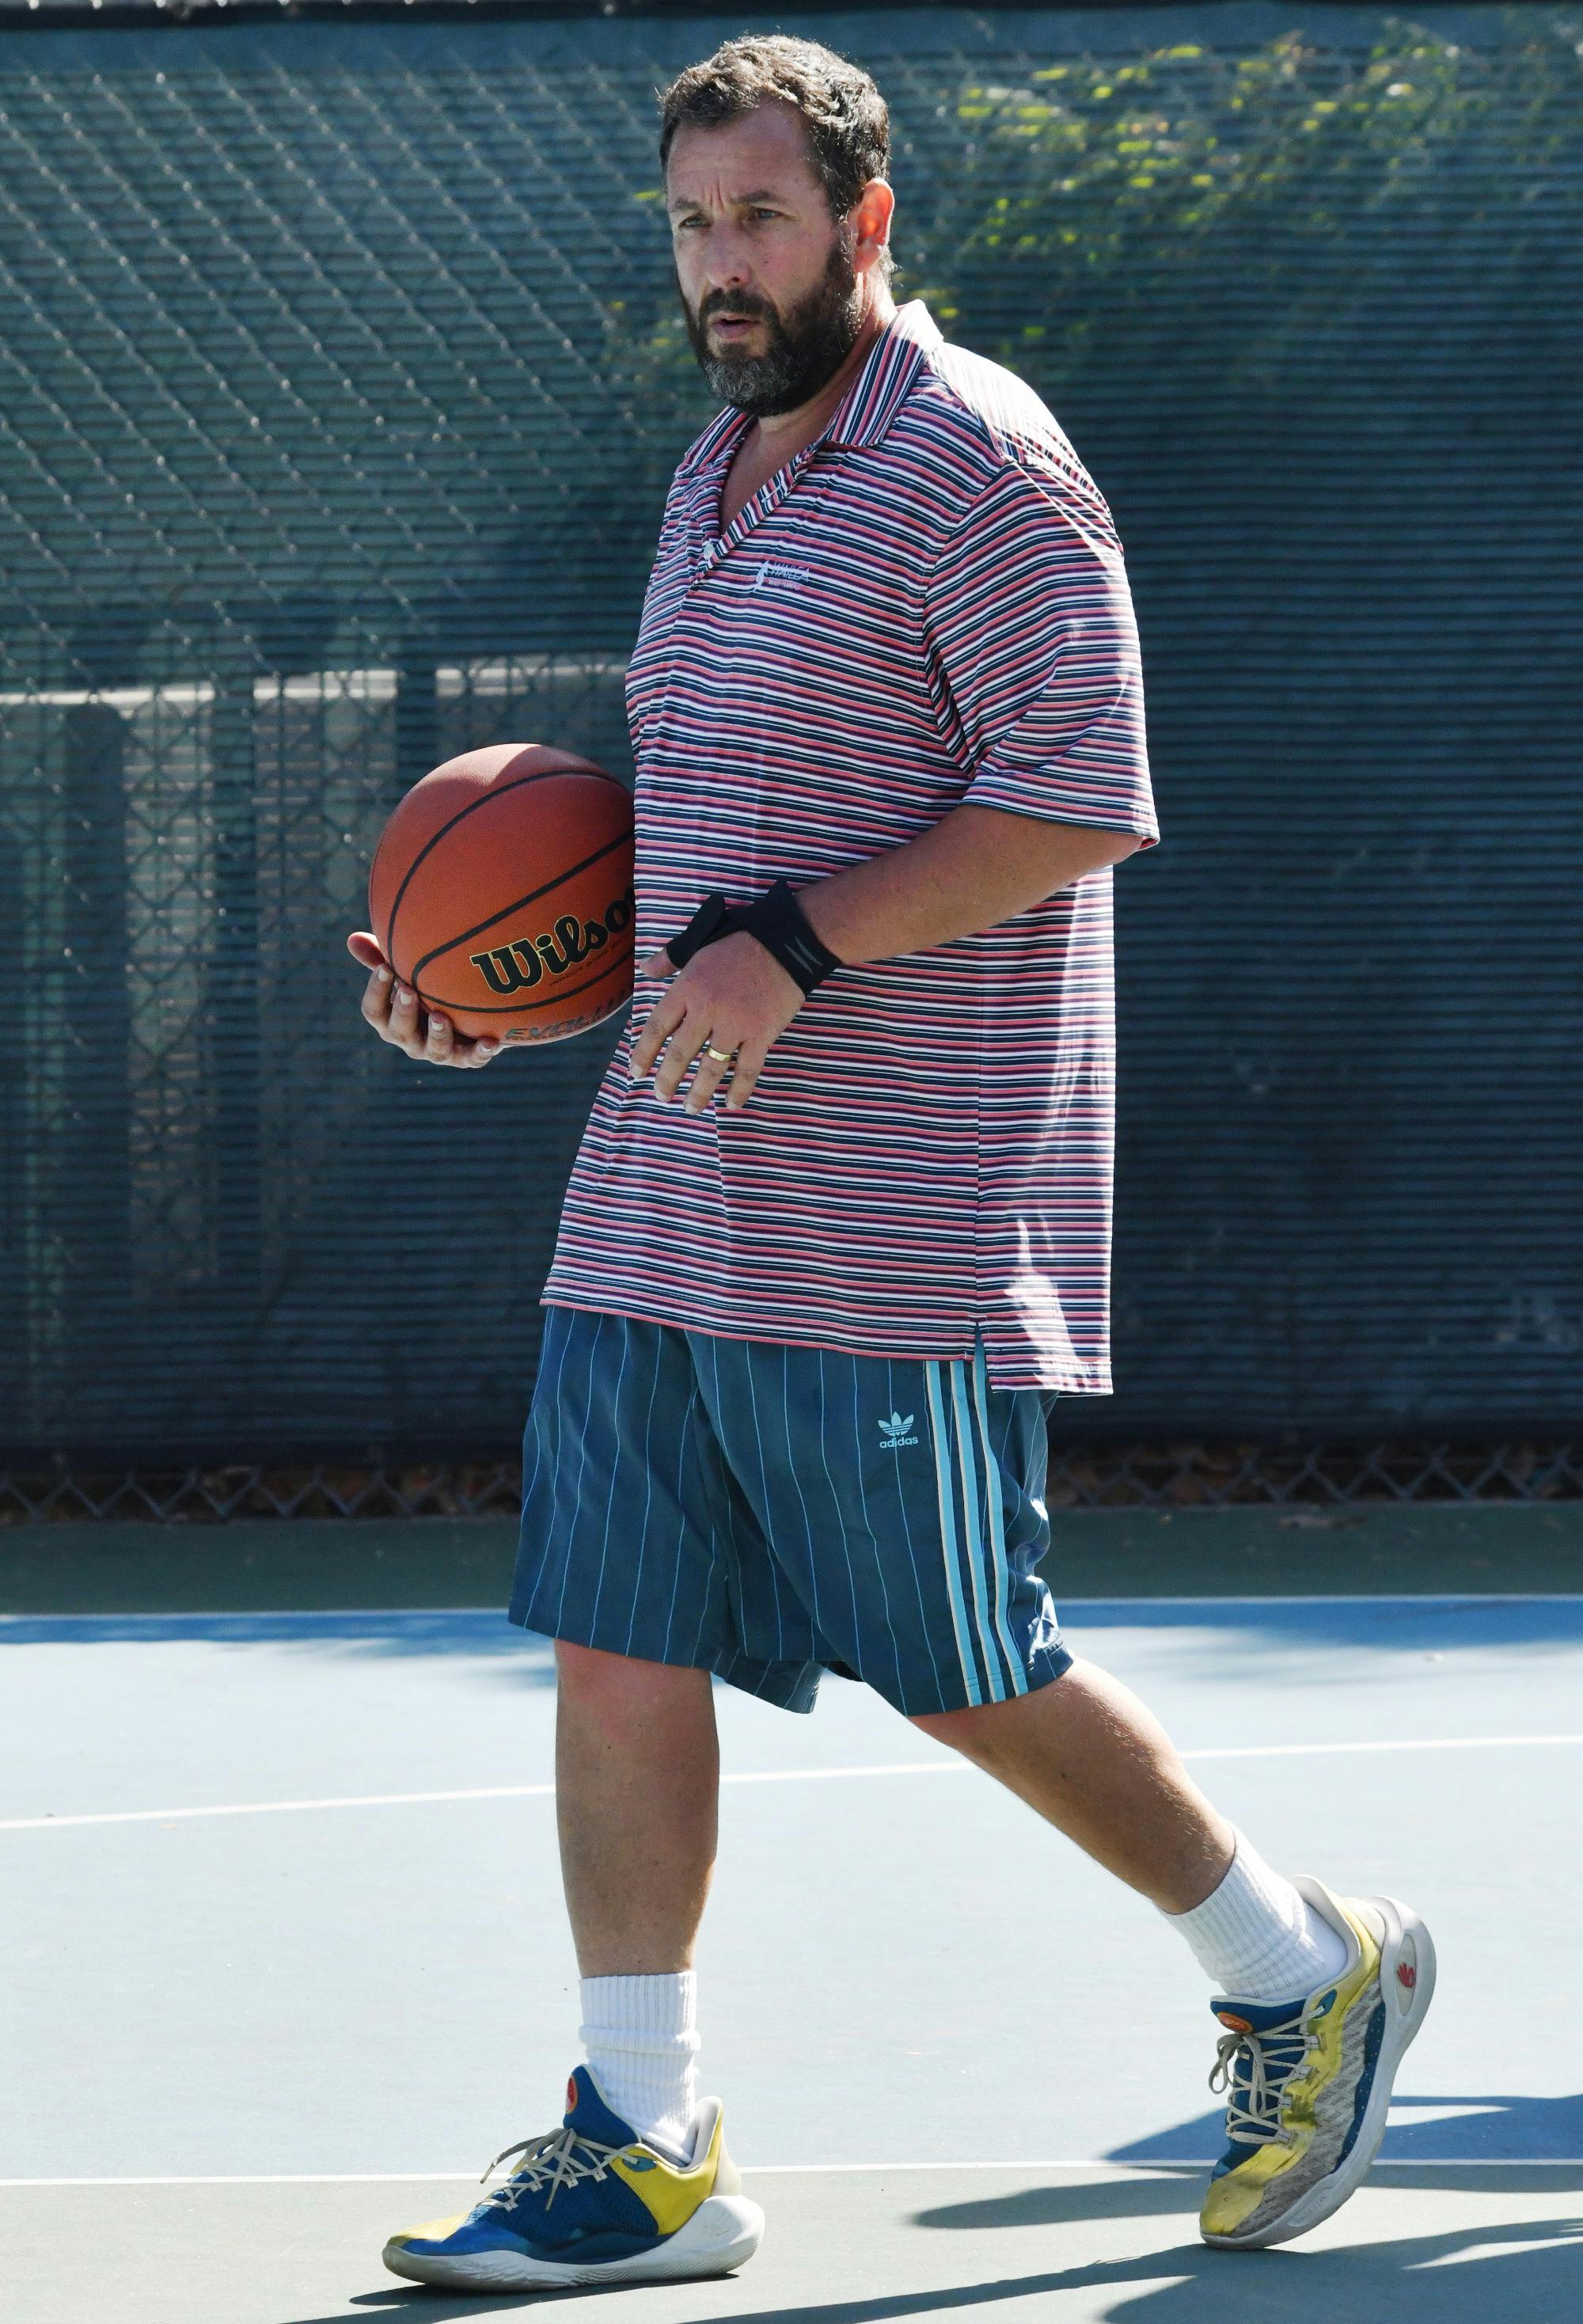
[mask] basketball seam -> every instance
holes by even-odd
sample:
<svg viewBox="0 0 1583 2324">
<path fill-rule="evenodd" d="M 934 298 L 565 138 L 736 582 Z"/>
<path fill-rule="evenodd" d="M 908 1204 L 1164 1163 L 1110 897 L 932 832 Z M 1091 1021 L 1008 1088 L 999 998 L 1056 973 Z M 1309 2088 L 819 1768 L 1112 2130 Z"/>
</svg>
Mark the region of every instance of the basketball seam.
<svg viewBox="0 0 1583 2324">
<path fill-rule="evenodd" d="M 612 853 L 630 844 L 630 835 L 623 834 L 579 862 L 566 868 L 548 883 L 500 908 L 497 912 L 472 928 L 458 933 L 441 946 L 435 947 L 416 963 L 409 981 L 416 987 L 417 980 L 430 963 L 482 935 L 538 899 L 551 892 Z M 453 1005 L 471 1006 L 470 1002 Z"/>
<path fill-rule="evenodd" d="M 513 789 L 539 782 L 557 775 L 585 773 L 625 789 L 617 778 L 585 761 L 512 779 L 497 788 L 486 790 L 455 814 L 427 840 L 413 859 L 398 887 L 388 915 L 384 949 L 385 959 L 394 966 L 392 947 L 395 921 L 410 884 L 427 856 L 453 828 L 484 805 Z"/>
</svg>

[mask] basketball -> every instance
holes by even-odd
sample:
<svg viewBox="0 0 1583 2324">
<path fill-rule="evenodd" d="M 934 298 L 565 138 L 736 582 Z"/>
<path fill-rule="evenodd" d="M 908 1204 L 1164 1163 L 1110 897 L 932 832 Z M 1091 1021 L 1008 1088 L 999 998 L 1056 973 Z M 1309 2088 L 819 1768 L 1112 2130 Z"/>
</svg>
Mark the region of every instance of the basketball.
<svg viewBox="0 0 1583 2324">
<path fill-rule="evenodd" d="M 443 1013 L 460 1035 L 517 1043 L 554 1042 L 587 1030 L 621 1009 L 633 991 L 633 822 L 630 798 L 620 780 L 585 760 L 545 745 L 507 743 L 468 752 L 437 767 L 406 794 L 383 828 L 370 875 L 371 927 L 396 975 L 414 991 L 422 1007 Z"/>
</svg>

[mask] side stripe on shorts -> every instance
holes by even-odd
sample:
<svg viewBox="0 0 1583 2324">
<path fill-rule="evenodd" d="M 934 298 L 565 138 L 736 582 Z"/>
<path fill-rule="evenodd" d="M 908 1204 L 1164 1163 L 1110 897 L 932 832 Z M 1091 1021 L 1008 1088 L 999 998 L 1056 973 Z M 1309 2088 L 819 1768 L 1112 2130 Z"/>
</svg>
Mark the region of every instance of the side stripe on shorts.
<svg viewBox="0 0 1583 2324">
<path fill-rule="evenodd" d="M 991 1701 L 1004 1701 L 1008 1691 L 1001 1673 L 991 1628 L 984 1540 L 980 1511 L 978 1468 L 973 1455 L 972 1431 L 967 1392 L 967 1366 L 960 1360 L 950 1363 L 952 1403 L 964 1544 L 971 1588 L 977 1637 Z"/>
<path fill-rule="evenodd" d="M 1009 1616 L 1010 1574 L 1005 1538 L 1004 1509 L 999 1467 L 990 1443 L 988 1401 L 987 1367 L 982 1339 L 977 1342 L 973 1361 L 973 1390 L 985 1470 L 986 1496 L 992 1554 L 996 1627 L 1004 1651 L 1013 1694 L 1020 1695 L 1028 1692 L 1027 1675 L 1013 1645 Z"/>
<path fill-rule="evenodd" d="M 1027 1692 L 1027 1678 L 1012 1641 L 1009 1615 L 1010 1573 L 1006 1545 L 999 1466 L 991 1442 L 985 1360 L 980 1342 L 972 1360 L 971 1397 L 967 1360 L 926 1360 L 924 1367 L 929 1399 L 944 1562 L 961 1668 L 969 1702 L 1000 1701 Z M 974 1434 L 980 1452 L 975 1458 Z"/>
<path fill-rule="evenodd" d="M 960 1562 L 950 1455 L 950 1435 L 942 1388 L 940 1360 L 925 1360 L 924 1369 L 930 1411 L 931 1438 L 934 1454 L 943 1562 L 960 1663 L 969 1705 L 981 1704 L 984 1697 L 970 1641 L 965 1596 Z"/>
</svg>

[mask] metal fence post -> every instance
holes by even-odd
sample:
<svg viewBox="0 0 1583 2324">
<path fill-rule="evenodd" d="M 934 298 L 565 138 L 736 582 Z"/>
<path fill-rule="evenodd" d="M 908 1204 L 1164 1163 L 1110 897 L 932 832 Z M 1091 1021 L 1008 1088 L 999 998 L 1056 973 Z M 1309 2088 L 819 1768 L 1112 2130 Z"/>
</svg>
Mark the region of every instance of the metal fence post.
<svg viewBox="0 0 1583 2324">
<path fill-rule="evenodd" d="M 262 1280 L 260 1123 L 259 930 L 253 660 L 234 640 L 223 643 L 215 675 L 210 743 L 216 918 L 206 985 L 207 1031 L 211 1064 L 215 1248 L 217 1263 L 216 1354 L 229 1368 L 232 1394 L 239 1379 L 251 1389 L 259 1328 Z"/>
<path fill-rule="evenodd" d="M 126 722 L 120 711 L 100 701 L 73 701 L 62 710 L 61 828 L 63 887 L 61 1065 L 55 1150 L 45 1196 L 57 1257 L 59 1365 L 53 1368 L 53 1409 L 40 1414 L 57 1440 L 113 1438 L 121 1416 L 117 1383 L 106 1368 L 105 1351 L 123 1337 L 132 1286 L 130 1113 L 131 1006 L 128 987 Z"/>
</svg>

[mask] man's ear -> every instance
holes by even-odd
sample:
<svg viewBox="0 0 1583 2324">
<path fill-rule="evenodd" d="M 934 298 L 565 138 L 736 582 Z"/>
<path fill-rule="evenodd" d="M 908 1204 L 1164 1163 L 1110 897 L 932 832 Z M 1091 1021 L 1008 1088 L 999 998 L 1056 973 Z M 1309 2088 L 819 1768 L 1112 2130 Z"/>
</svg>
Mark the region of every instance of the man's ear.
<svg viewBox="0 0 1583 2324">
<path fill-rule="evenodd" d="M 847 217 L 854 235 L 853 263 L 862 271 L 872 265 L 879 251 L 888 246 L 888 232 L 895 208 L 895 192 L 886 180 L 876 178 L 867 181 Z"/>
</svg>

